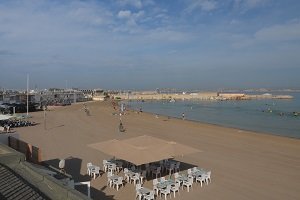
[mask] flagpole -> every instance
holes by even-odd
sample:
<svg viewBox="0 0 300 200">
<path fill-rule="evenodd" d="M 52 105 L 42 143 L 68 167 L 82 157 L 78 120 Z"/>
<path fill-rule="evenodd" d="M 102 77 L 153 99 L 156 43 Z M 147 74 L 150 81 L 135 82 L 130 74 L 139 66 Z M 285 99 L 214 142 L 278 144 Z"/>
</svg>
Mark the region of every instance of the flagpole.
<svg viewBox="0 0 300 200">
<path fill-rule="evenodd" d="M 29 93 L 29 74 L 27 74 L 27 115 L 28 117 L 29 105 L 29 95 L 28 97 Z"/>
</svg>

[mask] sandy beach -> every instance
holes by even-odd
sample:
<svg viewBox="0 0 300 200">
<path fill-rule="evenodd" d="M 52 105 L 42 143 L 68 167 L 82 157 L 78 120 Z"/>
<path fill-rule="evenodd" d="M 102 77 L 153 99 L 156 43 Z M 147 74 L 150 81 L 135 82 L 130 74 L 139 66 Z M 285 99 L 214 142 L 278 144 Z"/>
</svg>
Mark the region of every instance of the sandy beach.
<svg viewBox="0 0 300 200">
<path fill-rule="evenodd" d="M 37 126 L 18 128 L 14 129 L 17 137 L 41 148 L 44 161 L 57 167 L 59 159 L 66 159 L 66 171 L 73 176 L 76 182 L 91 180 L 86 174 L 86 163 L 91 162 L 102 167 L 102 160 L 111 158 L 111 156 L 88 147 L 88 144 L 114 139 L 123 139 L 143 135 L 148 135 L 168 140 L 176 141 L 204 151 L 175 159 L 188 164 L 198 166 L 212 171 L 212 182 L 208 185 L 201 188 L 199 184 L 195 184 L 190 192 L 180 190 L 180 195 L 176 195 L 176 199 L 190 200 L 209 199 L 300 199 L 300 140 L 223 127 L 160 116 L 156 119 L 155 115 L 130 111 L 121 118 L 126 129 L 125 133 L 118 132 L 119 115 L 114 115 L 115 111 L 109 102 L 91 102 L 87 104 L 91 114 L 87 116 L 83 108 L 83 104 L 75 104 L 70 106 L 53 108 L 47 112 L 46 127 L 44 123 L 44 112 L 30 113 L 32 121 L 37 122 Z M 93 199 L 102 199 L 131 200 L 135 198 L 135 189 L 133 184 L 127 184 L 117 192 L 115 189 L 106 186 L 106 173 L 103 176 L 91 181 Z M 152 188 L 152 180 L 145 183 L 145 187 Z"/>
</svg>

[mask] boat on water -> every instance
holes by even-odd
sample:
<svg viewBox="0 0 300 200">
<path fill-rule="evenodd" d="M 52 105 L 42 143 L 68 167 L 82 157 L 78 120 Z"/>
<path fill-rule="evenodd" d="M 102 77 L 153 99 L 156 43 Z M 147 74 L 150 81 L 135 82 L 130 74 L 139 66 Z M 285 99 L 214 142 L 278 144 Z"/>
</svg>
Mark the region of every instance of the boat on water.
<svg viewBox="0 0 300 200">
<path fill-rule="evenodd" d="M 169 99 L 171 100 L 168 102 L 173 103 L 175 102 L 175 99 Z"/>
</svg>

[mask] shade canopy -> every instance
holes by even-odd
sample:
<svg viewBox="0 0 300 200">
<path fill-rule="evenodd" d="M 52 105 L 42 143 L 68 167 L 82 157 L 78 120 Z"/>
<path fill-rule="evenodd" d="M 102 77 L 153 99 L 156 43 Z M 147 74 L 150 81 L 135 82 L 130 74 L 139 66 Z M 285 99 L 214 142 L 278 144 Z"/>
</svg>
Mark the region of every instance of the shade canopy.
<svg viewBox="0 0 300 200">
<path fill-rule="evenodd" d="M 90 147 L 98 150 L 105 153 L 130 162 L 136 165 L 139 165 L 162 160 L 172 158 L 179 155 L 184 155 L 192 153 L 201 152 L 200 150 L 181 144 L 175 142 L 169 141 L 164 140 L 150 136 L 143 135 L 138 137 L 122 140 L 117 140 L 115 139 L 98 143 L 87 145 Z"/>
<path fill-rule="evenodd" d="M 110 140 L 98 143 L 87 145 L 90 147 L 98 150 L 110 155 L 112 155 L 120 158 L 124 154 L 123 151 L 126 151 L 131 150 L 129 146 L 124 143 L 121 142 L 121 141 L 114 139 L 112 140 Z"/>
<path fill-rule="evenodd" d="M 165 152 L 166 152 L 172 156 L 172 157 L 188 155 L 189 154 L 200 152 L 202 152 L 202 151 L 192 147 L 178 143 L 173 141 L 170 141 L 160 149 Z"/>
<path fill-rule="evenodd" d="M 132 145 L 135 146 L 148 147 L 152 147 L 152 148 L 166 144 L 167 141 L 165 140 L 150 136 L 146 135 L 141 135 L 143 136 L 140 136 L 123 140 L 122 141 Z"/>
<path fill-rule="evenodd" d="M 1 113 L 0 117 L 0 121 L 3 120 L 7 120 L 13 118 L 13 116 L 7 115 L 2 115 Z"/>
</svg>

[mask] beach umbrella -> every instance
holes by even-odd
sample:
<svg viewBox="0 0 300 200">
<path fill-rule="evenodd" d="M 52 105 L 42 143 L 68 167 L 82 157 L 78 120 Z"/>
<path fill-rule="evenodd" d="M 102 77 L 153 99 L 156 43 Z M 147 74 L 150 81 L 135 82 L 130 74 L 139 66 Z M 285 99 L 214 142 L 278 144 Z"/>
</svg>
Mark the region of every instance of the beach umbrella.
<svg viewBox="0 0 300 200">
<path fill-rule="evenodd" d="M 165 145 L 167 141 L 165 140 L 150 136 L 146 135 L 141 135 L 143 136 L 140 136 L 123 140 L 122 141 L 128 144 L 139 147 L 143 147 L 154 148 Z"/>
<path fill-rule="evenodd" d="M 164 140 L 162 139 L 146 135 L 142 135 L 144 136 L 140 136 L 128 139 L 122 140 L 122 141 L 130 144 L 135 146 L 146 147 L 152 150 L 153 152 L 158 151 L 167 154 L 172 157 L 181 155 L 181 156 L 194 153 L 201 152 L 203 152 L 201 150 L 182 144 L 177 142 Z"/>
<path fill-rule="evenodd" d="M 0 115 L 0 121 L 3 120 L 7 120 L 13 118 L 13 116 L 7 115 Z"/>
<path fill-rule="evenodd" d="M 152 162 L 160 161 L 161 160 L 171 158 L 170 155 L 164 152 L 162 152 L 157 148 L 152 147 L 154 146 L 147 146 L 135 145 L 125 142 L 127 141 L 122 141 L 114 139 L 112 140 L 87 145 L 90 147 L 100 151 L 106 154 L 114 156 L 120 159 L 125 160 L 132 163 L 136 165 L 140 165 Z"/>
<path fill-rule="evenodd" d="M 87 145 L 92 148 L 100 151 L 105 153 L 106 154 L 114 156 L 118 158 L 122 158 L 120 157 L 124 155 L 123 154 L 122 150 L 128 150 L 130 147 L 127 145 L 116 139 L 112 139 L 114 140 L 110 140 L 102 142 L 91 144 Z"/>
<path fill-rule="evenodd" d="M 140 165 L 148 163 L 155 162 L 162 160 L 171 158 L 172 157 L 168 154 L 164 152 L 162 152 L 158 149 L 146 147 L 140 147 L 132 146 L 130 150 L 125 152 L 123 150 L 124 154 L 122 157 L 123 159 L 128 161 L 136 165 Z"/>
<path fill-rule="evenodd" d="M 167 141 L 165 145 L 161 148 L 161 151 L 166 152 L 171 156 L 174 157 L 178 156 L 182 156 L 194 153 L 203 152 L 200 150 L 195 148 L 179 143 L 172 141 Z"/>
<path fill-rule="evenodd" d="M 115 139 L 98 143 L 87 145 L 90 147 L 98 150 L 105 153 L 127 161 L 132 163 L 138 165 L 149 163 L 171 158 L 181 155 L 181 156 L 202 151 L 173 141 L 168 141 L 150 136 L 144 135 L 145 136 L 140 136 L 133 138 L 122 140 L 117 140 Z"/>
</svg>

